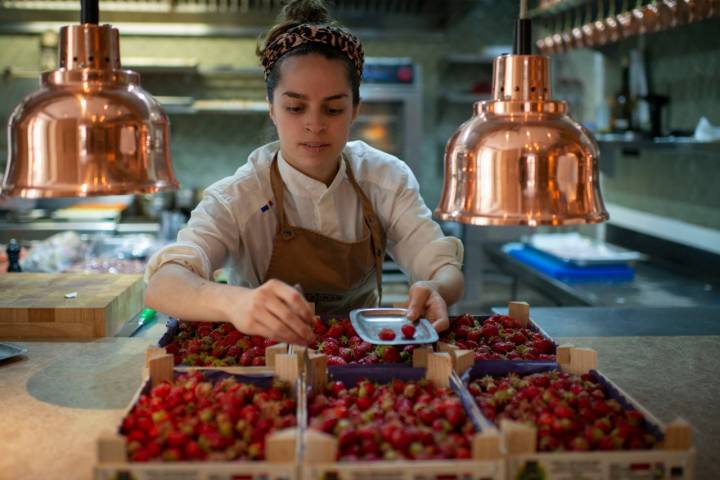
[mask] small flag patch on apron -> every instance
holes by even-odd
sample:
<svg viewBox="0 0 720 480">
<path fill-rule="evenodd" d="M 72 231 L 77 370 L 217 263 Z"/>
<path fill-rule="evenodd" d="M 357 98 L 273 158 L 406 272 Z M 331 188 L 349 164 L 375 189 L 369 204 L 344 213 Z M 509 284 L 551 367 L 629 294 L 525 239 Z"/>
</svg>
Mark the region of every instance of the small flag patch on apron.
<svg viewBox="0 0 720 480">
<path fill-rule="evenodd" d="M 262 213 L 263 213 L 269 210 L 273 205 L 273 204 L 272 200 L 268 200 L 268 202 L 264 205 L 260 209 Z"/>
</svg>

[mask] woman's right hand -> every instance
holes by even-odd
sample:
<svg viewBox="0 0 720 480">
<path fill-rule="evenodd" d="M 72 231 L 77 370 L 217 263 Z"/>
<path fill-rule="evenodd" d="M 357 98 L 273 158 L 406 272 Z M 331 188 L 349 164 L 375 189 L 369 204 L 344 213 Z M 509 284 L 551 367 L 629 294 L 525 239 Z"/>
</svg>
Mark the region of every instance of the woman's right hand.
<svg viewBox="0 0 720 480">
<path fill-rule="evenodd" d="M 312 327 L 314 323 L 314 315 L 308 303 L 300 292 L 291 286 L 279 280 L 271 279 L 255 289 L 248 289 L 241 295 L 233 294 L 231 300 L 226 303 L 226 314 L 229 321 L 241 332 L 252 335 L 257 335 L 276 340 L 294 344 L 306 345 L 314 341 L 314 332 Z"/>
</svg>

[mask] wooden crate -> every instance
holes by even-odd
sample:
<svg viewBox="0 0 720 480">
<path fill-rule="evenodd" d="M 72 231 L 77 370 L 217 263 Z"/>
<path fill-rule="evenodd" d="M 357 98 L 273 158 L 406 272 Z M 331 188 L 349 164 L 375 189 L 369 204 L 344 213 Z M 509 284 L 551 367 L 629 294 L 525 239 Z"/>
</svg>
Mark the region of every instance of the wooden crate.
<svg viewBox="0 0 720 480">
<path fill-rule="evenodd" d="M 179 364 L 175 368 L 179 370 L 208 369 L 221 370 L 233 373 L 233 369 L 242 368 L 242 372 L 246 368 L 251 368 L 260 370 L 264 369 L 272 371 L 274 364 L 274 356 L 278 353 L 288 353 L 288 346 L 284 343 L 279 343 L 265 348 L 265 365 L 257 367 L 225 366 L 220 367 L 212 366 L 194 366 Z M 180 332 L 180 320 L 171 317 L 166 323 L 166 331 L 161 337 L 158 342 L 157 347 L 150 347 L 148 353 L 159 350 L 163 353 L 168 353 L 166 348 L 175 338 Z M 219 322 L 208 322 L 211 323 L 221 323 Z"/>
<path fill-rule="evenodd" d="M 300 437 L 300 428 L 293 428 L 275 432 L 266 438 L 266 461 L 249 461 L 145 462 L 141 463 L 128 461 L 124 437 L 120 435 L 118 426 L 117 433 L 108 433 L 101 436 L 97 444 L 97 461 L 93 472 L 95 480 L 116 480 L 120 478 L 142 479 L 225 480 L 296 480 L 300 477 L 297 456 Z M 141 395 L 153 386 L 173 378 L 174 374 L 182 372 L 174 368 L 172 355 L 155 353 L 148 361 L 148 376 L 142 387 L 135 394 L 124 414 L 123 419 L 131 411 Z M 279 354 L 276 358 L 275 367 L 273 373 L 275 377 L 291 383 L 298 392 L 302 388 L 296 360 L 286 354 Z M 235 374 L 259 374 L 257 368 L 247 367 L 232 367 Z M 298 410 L 302 407 L 298 399 Z M 300 409 L 297 417 L 300 421 Z"/>
<path fill-rule="evenodd" d="M 275 368 L 277 355 L 288 354 L 288 346 L 284 342 L 265 348 L 265 366 L 248 367 L 238 366 L 226 366 L 222 367 L 204 366 L 196 366 L 178 365 L 174 366 L 176 371 L 211 370 L 218 370 L 233 374 L 262 373 L 272 373 Z M 165 355 L 173 356 L 167 353 L 164 347 L 149 346 L 146 351 L 146 361 L 143 370 L 143 379 L 149 374 L 149 361 L 155 357 Z M 295 356 L 293 356 L 293 362 L 298 363 Z"/>
<path fill-rule="evenodd" d="M 469 416 L 474 416 L 481 425 L 481 431 L 476 434 L 473 440 L 473 458 L 469 460 L 422 460 L 343 462 L 336 461 L 337 439 L 331 435 L 302 427 L 305 431 L 302 444 L 301 473 L 303 480 L 326 480 L 330 479 L 351 480 L 423 480 L 436 479 L 499 480 L 505 478 L 505 466 L 501 436 L 495 427 L 474 410 L 468 412 Z M 427 358 L 425 377 L 439 386 L 454 386 L 459 389 L 463 388 L 461 380 L 454 373 L 450 355 L 446 353 L 432 353 Z M 306 382 L 313 388 L 317 388 L 327 382 L 328 372 L 324 355 L 316 355 L 309 358 L 311 375 L 306 375 Z"/>
<path fill-rule="evenodd" d="M 557 357 L 561 370 L 576 374 L 583 374 L 595 369 L 600 378 L 619 393 L 635 409 L 642 412 L 648 422 L 654 425 L 662 432 L 664 438 L 658 448 L 647 450 L 598 451 L 578 452 L 537 452 L 535 428 L 517 422 L 507 421 L 501 422 L 500 428 L 505 443 L 508 479 L 525 478 L 562 479 L 579 478 L 591 480 L 678 479 L 690 480 L 694 478 L 696 452 L 691 443 L 691 426 L 680 418 L 665 425 L 634 399 L 609 379 L 597 371 L 597 355 L 594 350 L 566 345 L 558 347 Z"/>
<path fill-rule="evenodd" d="M 144 285 L 141 275 L 99 274 L 79 274 L 14 273 L 0 276 L 0 338 L 20 339 L 35 338 L 94 338 L 114 335 L 125 323 L 142 309 Z"/>
<path fill-rule="evenodd" d="M 474 350 L 464 350 L 459 348 L 455 345 L 439 340 L 435 346 L 435 350 L 441 352 L 446 352 L 450 353 L 457 372 L 462 373 L 476 363 L 474 359 Z M 546 338 L 552 341 L 557 348 L 557 343 L 538 325 L 530 318 L 530 308 L 528 303 L 517 301 L 509 302 L 508 309 L 508 315 L 519 323 L 523 327 L 533 330 L 540 333 Z M 475 320 L 480 319 L 485 320 L 493 315 L 484 315 L 478 316 L 474 315 Z M 538 362 L 538 360 L 520 360 L 528 362 Z M 485 360 L 478 360 L 477 362 L 482 362 Z M 542 360 L 542 362 L 547 362 L 547 360 Z"/>
</svg>

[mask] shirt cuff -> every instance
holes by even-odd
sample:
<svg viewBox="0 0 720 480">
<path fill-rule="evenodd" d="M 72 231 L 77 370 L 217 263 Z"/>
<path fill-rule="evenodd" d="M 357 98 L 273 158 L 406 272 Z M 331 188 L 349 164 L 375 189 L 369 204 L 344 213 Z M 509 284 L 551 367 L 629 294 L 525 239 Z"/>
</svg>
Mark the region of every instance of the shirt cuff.
<svg viewBox="0 0 720 480">
<path fill-rule="evenodd" d="M 210 279 L 211 269 L 210 262 L 204 251 L 197 245 L 183 242 L 169 245 L 156 252 L 150 259 L 146 268 L 144 279 L 146 284 L 161 266 L 170 263 L 177 264 L 193 272 L 199 276 L 206 279 Z"/>
<path fill-rule="evenodd" d="M 461 241 L 454 237 L 445 237 L 435 240 L 429 243 L 422 248 L 415 257 L 412 268 L 414 278 L 411 279 L 412 282 L 423 280 L 429 280 L 434 273 L 440 268 L 446 265 L 452 265 L 460 269 L 462 268 L 464 255 L 464 247 Z"/>
</svg>

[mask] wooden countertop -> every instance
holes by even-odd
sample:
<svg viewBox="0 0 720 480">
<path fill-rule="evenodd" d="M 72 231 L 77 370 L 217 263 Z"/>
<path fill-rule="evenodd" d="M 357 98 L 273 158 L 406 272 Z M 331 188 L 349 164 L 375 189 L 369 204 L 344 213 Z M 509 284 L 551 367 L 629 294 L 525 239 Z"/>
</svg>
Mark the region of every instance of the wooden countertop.
<svg viewBox="0 0 720 480">
<path fill-rule="evenodd" d="M 157 340 L 147 338 L 113 338 L 84 342 L 17 342 L 29 349 L 26 357 L 0 363 L 0 449 L 0 470 L 4 478 L 33 479 L 90 479 L 96 456 L 95 441 L 99 434 L 116 428 L 124 411 L 141 382 L 141 371 L 146 347 Z M 681 415 L 693 425 L 694 443 L 698 451 L 696 475 L 698 479 L 720 478 L 720 411 L 717 407 L 720 390 L 716 377 L 720 366 L 720 336 L 600 337 L 557 338 L 561 341 L 598 350 L 600 369 L 663 421 L 668 422 Z"/>
<path fill-rule="evenodd" d="M 84 342 L 13 342 L 28 348 L 26 356 L 0 362 L 0 468 L 1 478 L 27 479 L 91 479 L 96 455 L 96 439 L 103 431 L 112 431 L 117 427 L 124 411 L 141 382 L 141 372 L 147 346 L 151 343 L 146 339 L 122 338 L 108 338 Z"/>
</svg>

